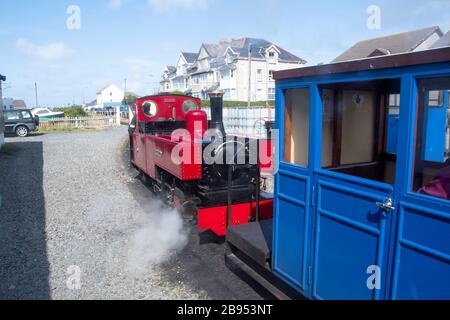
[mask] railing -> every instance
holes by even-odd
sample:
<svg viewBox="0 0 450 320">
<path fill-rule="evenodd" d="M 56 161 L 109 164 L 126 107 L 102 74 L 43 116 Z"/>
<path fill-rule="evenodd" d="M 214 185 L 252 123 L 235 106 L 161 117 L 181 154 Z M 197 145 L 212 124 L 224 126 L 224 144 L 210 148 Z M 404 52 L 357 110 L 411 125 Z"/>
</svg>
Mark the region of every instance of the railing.
<svg viewBox="0 0 450 320">
<path fill-rule="evenodd" d="M 120 119 L 121 125 L 129 125 L 130 123 L 129 112 L 128 111 L 126 112 L 121 112 L 120 115 Z"/>
<path fill-rule="evenodd" d="M 275 109 L 268 107 L 252 107 L 250 108 L 224 108 L 223 115 L 224 125 L 228 134 L 258 138 L 263 138 L 267 136 L 265 124 L 268 121 L 275 121 Z M 211 108 L 204 108 L 208 115 L 209 120 L 211 117 Z"/>
<path fill-rule="evenodd" d="M 91 116 L 89 117 L 73 117 L 49 119 L 48 121 L 40 121 L 39 127 L 43 129 L 60 128 L 58 129 L 67 128 L 73 129 L 80 128 L 97 128 L 112 127 L 118 125 L 116 116 Z"/>
<path fill-rule="evenodd" d="M 96 112 L 87 112 L 89 117 L 97 117 L 101 116 L 108 117 L 113 117 L 117 114 L 116 113 L 115 111 L 100 111 Z"/>
</svg>

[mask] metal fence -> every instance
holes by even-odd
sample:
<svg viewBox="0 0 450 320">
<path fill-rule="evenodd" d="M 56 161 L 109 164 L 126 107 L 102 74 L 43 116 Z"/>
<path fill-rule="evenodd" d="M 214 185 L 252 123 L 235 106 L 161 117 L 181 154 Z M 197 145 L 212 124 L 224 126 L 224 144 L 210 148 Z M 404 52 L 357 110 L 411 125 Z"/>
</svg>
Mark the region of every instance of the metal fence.
<svg viewBox="0 0 450 320">
<path fill-rule="evenodd" d="M 71 118 L 71 117 L 51 119 L 47 121 L 40 121 L 39 127 L 43 129 L 56 128 L 93 128 L 112 127 L 117 125 L 117 116 L 92 116 L 88 117 L 77 117 Z"/>
<path fill-rule="evenodd" d="M 259 138 L 263 138 L 267 135 L 265 124 L 268 121 L 275 121 L 275 109 L 268 107 L 252 107 L 250 108 L 224 108 L 223 115 L 224 125 L 228 134 Z M 204 108 L 208 115 L 209 120 L 211 117 L 211 108 Z"/>
</svg>

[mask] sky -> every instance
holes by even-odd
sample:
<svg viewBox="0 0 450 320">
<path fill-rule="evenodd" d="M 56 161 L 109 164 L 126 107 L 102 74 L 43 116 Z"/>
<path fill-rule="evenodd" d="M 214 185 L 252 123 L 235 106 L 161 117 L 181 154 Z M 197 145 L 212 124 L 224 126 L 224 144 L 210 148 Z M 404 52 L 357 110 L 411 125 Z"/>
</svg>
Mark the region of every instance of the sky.
<svg viewBox="0 0 450 320">
<path fill-rule="evenodd" d="M 360 40 L 437 25 L 446 33 L 450 28 L 450 0 L 351 0 L 341 1 L 319 0 L 170 0 L 39 0 L 17 0 L 13 1 L 0 1 L 0 73 L 7 77 L 3 96 L 24 99 L 29 107 L 35 107 L 34 83 L 38 84 L 39 104 L 52 107 L 89 102 L 96 98 L 96 92 L 112 82 L 123 88 L 126 78 L 128 91 L 133 91 L 141 95 L 151 94 L 158 85 L 166 65 L 175 65 L 181 51 L 198 52 L 202 43 L 214 43 L 224 39 L 248 37 L 264 38 L 308 61 L 309 65 L 329 62 Z M 379 6 L 381 18 L 379 28 L 368 28 L 367 21 L 372 15 L 366 11 L 373 5 Z"/>
</svg>

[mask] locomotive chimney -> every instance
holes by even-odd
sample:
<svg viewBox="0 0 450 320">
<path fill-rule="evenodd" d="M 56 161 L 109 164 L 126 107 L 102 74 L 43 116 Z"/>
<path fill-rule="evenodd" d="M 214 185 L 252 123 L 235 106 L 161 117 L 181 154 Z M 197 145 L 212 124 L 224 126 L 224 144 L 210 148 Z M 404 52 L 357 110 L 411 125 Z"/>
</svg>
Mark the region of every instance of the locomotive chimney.
<svg viewBox="0 0 450 320">
<path fill-rule="evenodd" d="M 224 137 L 225 135 L 225 130 L 223 120 L 223 99 L 224 93 L 221 91 L 215 91 L 209 93 L 211 108 L 211 116 L 210 129 L 215 129 L 221 132 Z"/>
</svg>

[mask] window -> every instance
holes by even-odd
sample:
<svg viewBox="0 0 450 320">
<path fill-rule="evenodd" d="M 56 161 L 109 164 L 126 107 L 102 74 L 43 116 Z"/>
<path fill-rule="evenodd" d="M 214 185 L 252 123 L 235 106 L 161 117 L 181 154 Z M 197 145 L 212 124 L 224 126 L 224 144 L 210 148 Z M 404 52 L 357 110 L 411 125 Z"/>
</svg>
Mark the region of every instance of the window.
<svg viewBox="0 0 450 320">
<path fill-rule="evenodd" d="M 389 154 L 397 154 L 398 140 L 399 127 L 400 111 L 400 94 L 388 94 L 388 113 L 386 143 L 386 152 Z"/>
<path fill-rule="evenodd" d="M 27 111 L 21 111 L 22 118 L 25 119 L 30 119 L 32 118 L 31 114 Z"/>
<path fill-rule="evenodd" d="M 261 69 L 257 69 L 257 80 L 258 82 L 262 82 L 263 80 L 263 70 Z"/>
<path fill-rule="evenodd" d="M 182 108 L 184 113 L 188 113 L 190 111 L 197 110 L 198 108 L 197 104 L 192 100 L 188 100 L 183 103 L 183 107 Z"/>
<path fill-rule="evenodd" d="M 290 163 L 306 167 L 308 166 L 309 146 L 309 112 L 310 106 L 309 89 L 292 89 L 285 91 L 285 116 L 284 155 L 284 161 Z"/>
<path fill-rule="evenodd" d="M 15 111 L 7 111 L 5 116 L 5 120 L 19 120 L 19 113 Z"/>
<path fill-rule="evenodd" d="M 156 103 L 152 101 L 147 101 L 145 102 L 144 102 L 142 107 L 142 111 L 144 115 L 151 118 L 155 117 L 158 113 L 158 108 Z"/>
<path fill-rule="evenodd" d="M 231 70 L 230 73 L 230 77 L 233 78 L 234 78 L 234 70 Z"/>
<path fill-rule="evenodd" d="M 444 96 L 444 91 L 440 90 L 430 90 L 428 94 L 428 106 L 431 107 L 442 107 L 444 102 L 443 100 Z"/>
<path fill-rule="evenodd" d="M 449 123 L 450 115 L 450 104 L 449 100 L 450 84 L 450 78 L 437 78 L 435 79 L 427 79 L 418 81 L 419 95 L 417 110 L 417 118 L 415 143 L 413 180 L 412 191 L 424 195 L 447 200 L 450 200 L 450 127 Z"/>
<path fill-rule="evenodd" d="M 277 55 L 275 51 L 270 51 L 268 54 L 268 62 L 272 64 L 276 63 L 277 57 Z"/>
<path fill-rule="evenodd" d="M 269 81 L 273 81 L 274 79 L 274 70 L 269 70 Z"/>
<path fill-rule="evenodd" d="M 322 129 L 322 168 L 334 172 L 386 183 L 394 184 L 396 175 L 396 154 L 387 154 L 385 137 L 388 127 L 388 112 L 390 103 L 395 105 L 400 86 L 400 80 L 379 80 L 360 83 L 356 82 L 325 85 L 321 86 L 323 110 Z M 392 91 L 396 95 L 389 96 Z"/>
<path fill-rule="evenodd" d="M 36 113 L 36 114 L 40 115 L 44 114 L 48 114 L 50 112 L 47 110 L 41 110 Z"/>
<path fill-rule="evenodd" d="M 275 100 L 275 88 L 269 88 L 268 91 L 268 100 Z"/>
</svg>

